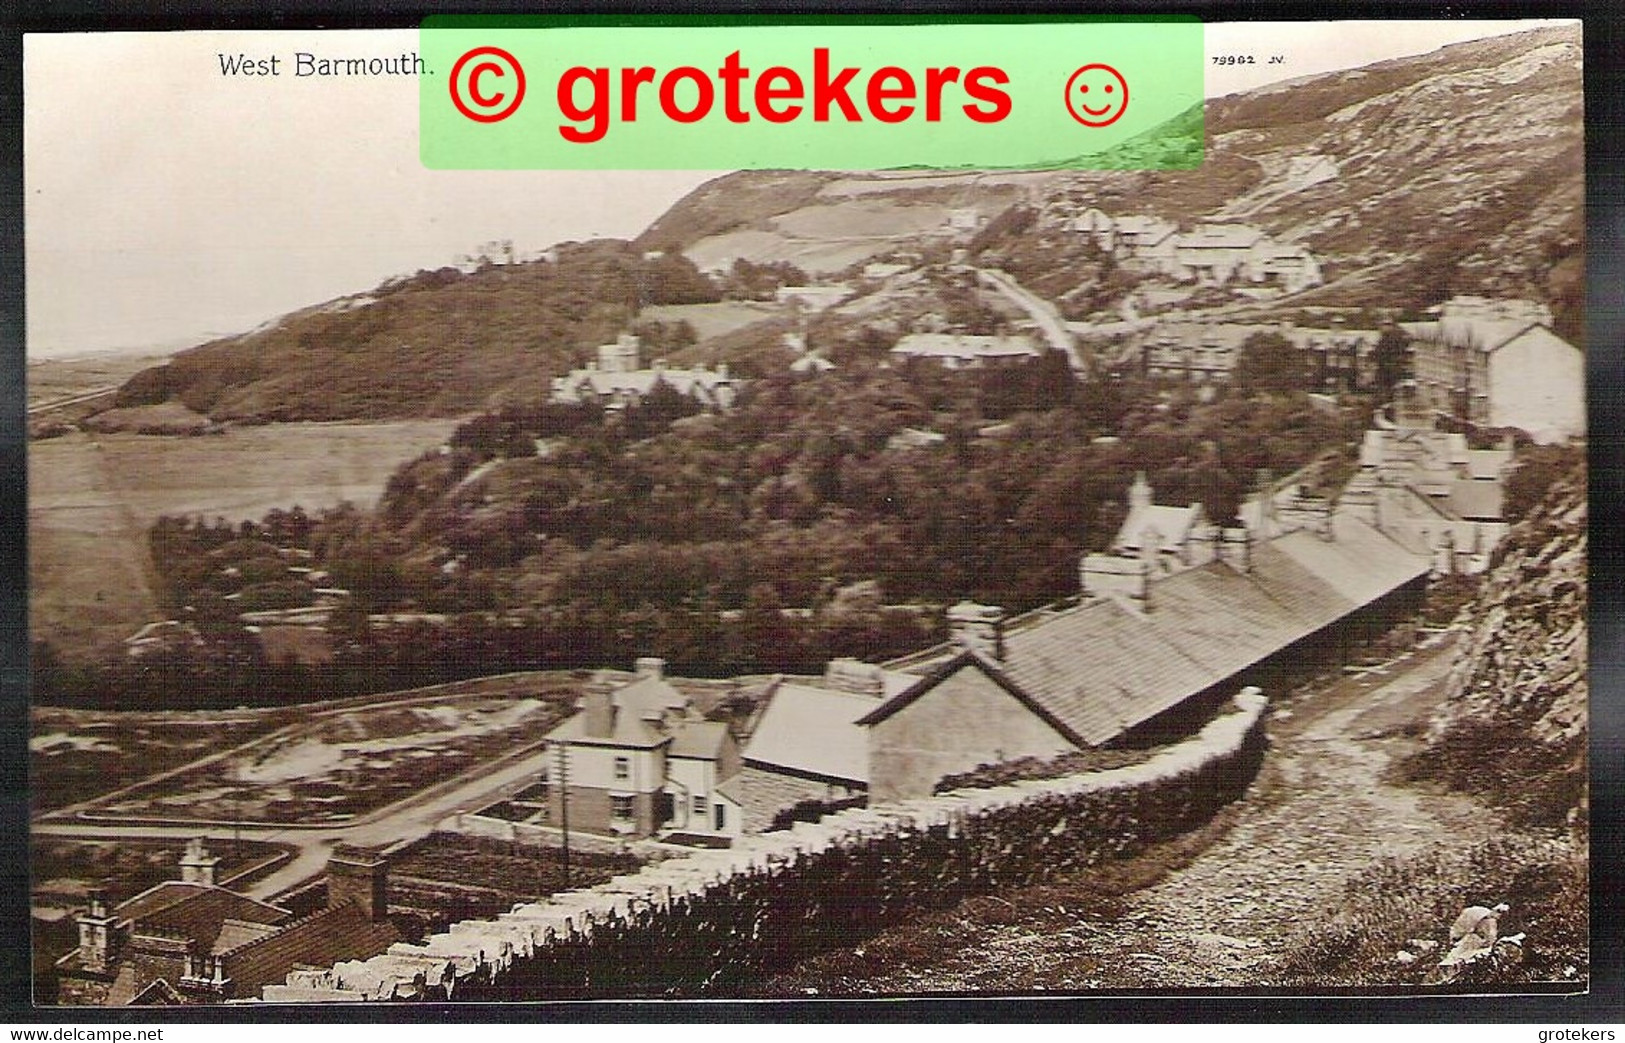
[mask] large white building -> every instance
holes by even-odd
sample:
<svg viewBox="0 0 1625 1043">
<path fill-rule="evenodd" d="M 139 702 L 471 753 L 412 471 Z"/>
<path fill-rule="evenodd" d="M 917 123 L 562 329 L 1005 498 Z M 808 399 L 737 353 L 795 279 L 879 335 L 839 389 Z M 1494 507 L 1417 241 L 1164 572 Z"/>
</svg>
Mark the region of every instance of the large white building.
<svg viewBox="0 0 1625 1043">
<path fill-rule="evenodd" d="M 1483 427 L 1521 429 L 1537 442 L 1554 443 L 1585 435 L 1585 354 L 1552 331 L 1551 309 L 1527 300 L 1497 300 L 1461 295 L 1442 304 L 1436 321 L 1401 324 L 1412 338 L 1412 361 L 1418 401 L 1424 406 Z"/>
</svg>

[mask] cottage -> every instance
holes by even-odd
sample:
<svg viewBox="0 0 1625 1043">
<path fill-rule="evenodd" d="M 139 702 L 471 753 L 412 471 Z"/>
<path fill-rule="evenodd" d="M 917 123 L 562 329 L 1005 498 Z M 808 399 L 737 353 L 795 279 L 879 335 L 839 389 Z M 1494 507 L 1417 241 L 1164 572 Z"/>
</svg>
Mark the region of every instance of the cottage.
<svg viewBox="0 0 1625 1043">
<path fill-rule="evenodd" d="M 181 861 L 182 880 L 162 882 L 110 909 L 101 895 L 93 895 L 88 911 L 77 917 L 80 945 L 57 962 L 60 1004 L 102 1006 L 204 1004 L 258 995 L 264 986 L 283 981 L 295 967 L 371 958 L 402 938 L 387 910 L 387 862 L 381 857 L 349 848 L 336 849 L 327 866 L 327 906 L 300 918 L 287 908 L 231 891 L 217 881 L 219 858 L 210 854 L 201 838 L 190 842 Z"/>
<path fill-rule="evenodd" d="M 1360 470 L 1345 488 L 1342 503 L 1413 552 L 1431 556 L 1435 573 L 1478 573 L 1488 567 L 1491 555 L 1511 528 L 1504 515 L 1505 480 L 1514 462 L 1510 445 L 1495 449 L 1471 449 L 1463 434 L 1441 432 L 1403 422 L 1393 428 L 1367 430 L 1360 451 Z"/>
<path fill-rule="evenodd" d="M 977 335 L 954 333 L 911 333 L 901 338 L 891 349 L 891 356 L 896 360 L 924 359 L 933 361 L 947 369 L 971 369 L 1017 365 L 1040 356 L 1041 352 L 1031 337 L 1023 334 Z"/>
<path fill-rule="evenodd" d="M 1139 472 L 1129 494 L 1129 514 L 1109 547 L 1112 553 L 1127 557 L 1139 557 L 1142 553 L 1164 571 L 1192 563 L 1196 556 L 1195 545 L 1203 539 L 1213 540 L 1202 503 L 1192 503 L 1186 506 L 1161 505 L 1154 502 L 1154 492 L 1143 472 Z"/>
<path fill-rule="evenodd" d="M 718 786 L 739 769 L 738 747 L 725 723 L 706 720 L 694 711 L 688 699 L 664 678 L 664 660 L 648 656 L 637 661 L 635 681 L 616 687 L 602 677 L 587 688 L 577 713 L 549 734 L 546 787 L 547 821 L 579 830 L 631 839 L 648 837 L 662 831 L 725 834 L 735 828 L 725 807 L 713 801 Z"/>
<path fill-rule="evenodd" d="M 1424 406 L 1482 427 L 1521 429 L 1537 442 L 1553 443 L 1585 435 L 1584 353 L 1551 330 L 1552 314 L 1546 306 L 1526 300 L 1496 300 L 1461 295 L 1442 304 L 1437 321 L 1401 324 L 1413 339 L 1412 358 L 1417 397 Z"/>
<path fill-rule="evenodd" d="M 918 676 L 845 659 L 831 660 L 822 678 L 775 681 L 742 757 L 743 769 L 720 787 L 724 797 L 732 806 L 742 830 L 755 833 L 772 827 L 779 816 L 800 806 L 833 806 L 865 799 L 869 784 L 869 761 L 866 736 L 857 721 L 881 705 L 884 699 L 919 681 Z"/>
</svg>

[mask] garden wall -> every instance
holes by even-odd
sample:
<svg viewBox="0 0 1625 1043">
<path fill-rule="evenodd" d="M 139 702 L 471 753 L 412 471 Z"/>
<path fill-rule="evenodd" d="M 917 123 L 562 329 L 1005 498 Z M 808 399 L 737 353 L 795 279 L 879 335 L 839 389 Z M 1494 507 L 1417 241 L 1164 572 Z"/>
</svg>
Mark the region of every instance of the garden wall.
<svg viewBox="0 0 1625 1043">
<path fill-rule="evenodd" d="M 311 1002 L 403 999 L 504 1001 L 616 996 L 727 996 L 769 971 L 831 947 L 849 944 L 923 909 L 950 906 L 968 896 L 1018 886 L 1127 854 L 1195 827 L 1245 791 L 1263 757 L 1265 698 L 1254 688 L 1235 696 L 1236 709 L 1143 763 L 1114 770 L 949 794 L 840 813 L 784 831 L 740 838 L 732 849 L 673 858 L 598 886 L 519 906 L 493 921 L 464 921 L 418 945 L 399 943 L 382 956 L 288 975 L 287 984 L 264 989 L 268 1002 Z"/>
</svg>

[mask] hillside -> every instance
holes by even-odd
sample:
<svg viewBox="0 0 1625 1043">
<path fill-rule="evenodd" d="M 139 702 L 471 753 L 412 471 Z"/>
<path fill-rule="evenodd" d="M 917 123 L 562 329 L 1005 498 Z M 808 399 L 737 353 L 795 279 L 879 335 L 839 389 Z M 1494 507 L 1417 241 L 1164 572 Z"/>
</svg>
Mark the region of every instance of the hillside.
<svg viewBox="0 0 1625 1043">
<path fill-rule="evenodd" d="M 612 338 L 642 306 L 716 300 L 712 285 L 681 258 L 645 254 L 618 240 L 560 245 L 553 258 L 513 264 L 487 263 L 471 273 L 447 267 L 388 282 L 368 294 L 343 298 L 275 320 L 245 335 L 215 341 L 174 356 L 168 364 L 137 373 L 119 392 L 118 407 L 133 407 L 173 400 L 219 421 L 332 420 L 451 416 L 507 401 L 534 401 L 545 394 L 550 377 L 569 367 L 592 346 Z"/>
<path fill-rule="evenodd" d="M 1560 334 L 1580 342 L 1583 275 L 1583 136 L 1579 30 L 1547 29 L 1444 48 L 1433 53 L 1290 82 L 1206 103 L 1206 157 L 1199 169 L 838 174 L 794 171 L 741 171 L 706 183 L 677 203 L 633 243 L 565 244 L 554 260 L 428 271 L 285 317 L 253 332 L 205 344 L 135 378 L 123 388 L 121 407 L 175 400 L 215 420 L 345 419 L 450 415 L 542 395 L 549 380 L 629 324 L 643 305 L 715 300 L 717 288 L 693 270 L 726 271 L 738 258 L 759 264 L 788 262 L 814 278 L 850 273 L 870 258 L 903 256 L 928 265 L 965 241 L 949 227 L 954 211 L 974 211 L 990 229 L 973 243 L 973 253 L 1016 270 L 1035 270 L 1097 307 L 1111 305 L 1111 288 L 1096 292 L 1101 273 L 1071 249 L 1059 215 L 1089 205 L 1115 215 L 1152 214 L 1189 226 L 1201 218 L 1246 221 L 1281 241 L 1309 246 L 1321 263 L 1326 285 L 1284 298 L 1288 307 L 1422 309 L 1458 292 L 1530 297 L 1551 302 Z M 1189 114 L 1126 149 L 1158 148 L 1189 139 Z M 1039 220 L 993 221 L 1017 207 Z M 777 327 L 733 335 L 777 339 Z M 1245 300 L 1219 311 L 1246 312 Z"/>
</svg>

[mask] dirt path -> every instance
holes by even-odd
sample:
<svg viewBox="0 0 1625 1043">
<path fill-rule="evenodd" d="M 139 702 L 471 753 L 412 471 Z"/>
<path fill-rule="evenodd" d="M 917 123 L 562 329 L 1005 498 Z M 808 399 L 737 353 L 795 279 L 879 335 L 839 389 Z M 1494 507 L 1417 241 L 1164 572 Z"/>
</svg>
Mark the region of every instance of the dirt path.
<svg viewBox="0 0 1625 1043">
<path fill-rule="evenodd" d="M 1469 844 L 1490 835 L 1495 825 L 1479 806 L 1461 796 L 1427 794 L 1385 781 L 1382 775 L 1395 756 L 1415 746 L 1406 726 L 1423 720 L 1442 697 L 1443 680 L 1453 661 L 1453 641 L 1444 641 L 1390 663 L 1381 672 L 1348 678 L 1275 711 L 1266 765 L 1247 796 L 1189 844 L 1197 853 L 1149 885 L 1110 901 L 1111 913 L 1081 914 L 1065 905 L 1079 894 L 1064 882 L 1007 897 L 972 900 L 1009 906 L 1010 913 L 990 923 L 962 909 L 948 932 L 964 945 L 943 944 L 941 955 L 875 976 L 819 978 L 842 963 L 816 960 L 790 975 L 797 986 L 817 985 L 820 992 L 911 993 L 999 988 L 1070 990 L 1268 985 L 1279 978 L 1273 967 L 1286 941 L 1310 922 L 1317 907 L 1341 894 L 1347 879 L 1385 856 L 1402 856 L 1452 837 Z M 861 945 L 842 958 L 864 955 Z"/>
</svg>

